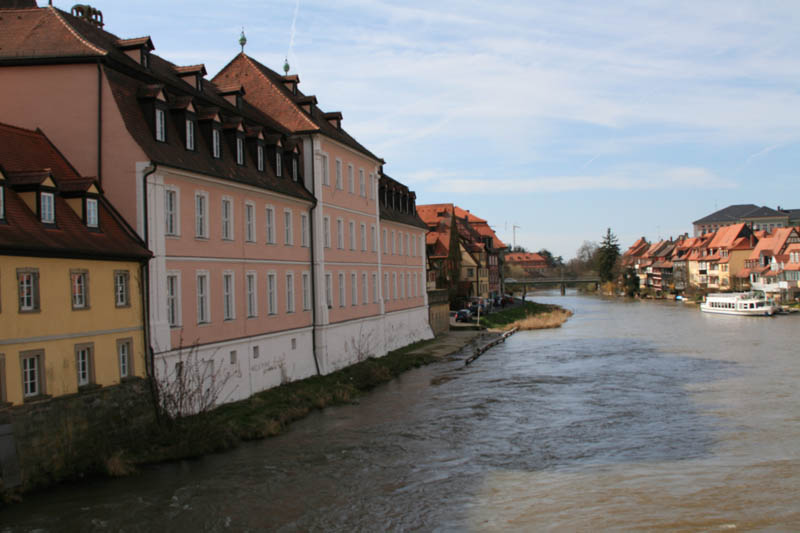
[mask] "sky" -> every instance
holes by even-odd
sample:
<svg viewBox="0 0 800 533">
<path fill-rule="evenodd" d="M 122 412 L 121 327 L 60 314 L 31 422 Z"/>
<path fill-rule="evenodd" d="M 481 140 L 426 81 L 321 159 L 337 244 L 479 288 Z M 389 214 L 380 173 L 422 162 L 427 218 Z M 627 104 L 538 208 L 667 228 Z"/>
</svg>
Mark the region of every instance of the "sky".
<svg viewBox="0 0 800 533">
<path fill-rule="evenodd" d="M 454 203 L 489 221 L 501 239 L 535 251 L 544 248 L 569 260 L 584 241 L 599 241 L 609 227 L 618 237 L 623 250 L 641 236 L 654 240 L 693 231 L 691 222 L 729 205 L 743 203 L 800 209 L 800 53 L 800 3 L 791 1 L 556 1 L 326 1 L 91 0 L 104 13 L 105 29 L 125 39 L 150 34 L 158 55 L 179 65 L 205 63 L 210 78 L 240 51 L 238 40 L 243 27 L 247 38 L 246 53 L 279 72 L 286 57 L 305 94 L 315 94 L 323 111 L 342 111 L 344 129 L 387 162 L 385 172 L 415 190 L 418 203 Z M 54 5 L 68 11 L 72 4 L 54 0 Z"/>
</svg>

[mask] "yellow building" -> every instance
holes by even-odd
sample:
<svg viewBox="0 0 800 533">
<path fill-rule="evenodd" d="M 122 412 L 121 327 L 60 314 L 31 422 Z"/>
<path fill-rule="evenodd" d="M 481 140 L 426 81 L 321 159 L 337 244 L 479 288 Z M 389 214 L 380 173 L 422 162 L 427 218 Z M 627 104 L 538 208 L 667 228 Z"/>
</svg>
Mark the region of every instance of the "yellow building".
<svg viewBox="0 0 800 533">
<path fill-rule="evenodd" d="M 150 254 L 101 193 L 96 180 L 79 176 L 42 133 L 24 130 L 0 124 L 0 402 L 19 404 L 116 384 L 127 378 L 146 376 L 145 340 L 142 273 Z"/>
</svg>

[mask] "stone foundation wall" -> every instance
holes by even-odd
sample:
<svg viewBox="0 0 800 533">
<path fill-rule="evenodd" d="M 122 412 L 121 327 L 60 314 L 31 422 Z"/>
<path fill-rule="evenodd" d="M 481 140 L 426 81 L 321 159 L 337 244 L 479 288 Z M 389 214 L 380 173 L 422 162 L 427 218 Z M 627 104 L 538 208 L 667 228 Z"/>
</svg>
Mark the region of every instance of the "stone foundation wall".
<svg viewBox="0 0 800 533">
<path fill-rule="evenodd" d="M 148 380 L 136 378 L 122 384 L 0 409 L 0 489 L 6 490 L 16 488 L 25 491 L 66 479 L 77 478 L 96 471 L 107 471 L 110 461 L 122 458 L 145 443 L 157 422 Z"/>
</svg>

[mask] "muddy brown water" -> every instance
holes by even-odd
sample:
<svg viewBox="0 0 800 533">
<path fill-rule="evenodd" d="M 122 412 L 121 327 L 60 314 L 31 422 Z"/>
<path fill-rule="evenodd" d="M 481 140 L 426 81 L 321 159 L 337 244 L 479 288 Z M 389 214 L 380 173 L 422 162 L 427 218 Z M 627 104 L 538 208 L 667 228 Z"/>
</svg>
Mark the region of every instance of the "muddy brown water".
<svg viewBox="0 0 800 533">
<path fill-rule="evenodd" d="M 465 368 L 459 357 L 410 372 L 352 405 L 327 409 L 295 424 L 286 434 L 204 459 L 150 467 L 134 477 L 74 484 L 30 496 L 23 503 L 0 511 L 0 532 L 42 531 L 376 531 L 399 530 L 470 531 L 643 531 L 798 531 L 800 520 L 800 317 L 751 318 L 708 315 L 678 303 L 627 302 L 574 295 L 538 295 L 536 300 L 561 304 L 576 313 L 561 329 L 518 333 Z"/>
</svg>

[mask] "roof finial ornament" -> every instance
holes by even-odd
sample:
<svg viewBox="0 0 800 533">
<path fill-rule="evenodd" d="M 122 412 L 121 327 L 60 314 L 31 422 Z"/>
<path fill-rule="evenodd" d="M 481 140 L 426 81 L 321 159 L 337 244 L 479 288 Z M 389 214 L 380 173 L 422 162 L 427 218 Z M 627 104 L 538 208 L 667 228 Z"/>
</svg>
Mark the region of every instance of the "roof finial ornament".
<svg viewBox="0 0 800 533">
<path fill-rule="evenodd" d="M 288 75 L 289 69 L 290 71 L 290 66 L 288 60 L 288 58 L 285 58 L 285 62 L 284 63 L 283 68 L 285 75 Z"/>
<path fill-rule="evenodd" d="M 241 47 L 241 51 L 243 54 L 244 47 L 247 43 L 247 39 L 244 32 L 244 28 L 242 26 L 242 29 L 241 34 L 239 39 L 239 43 Z"/>
</svg>

